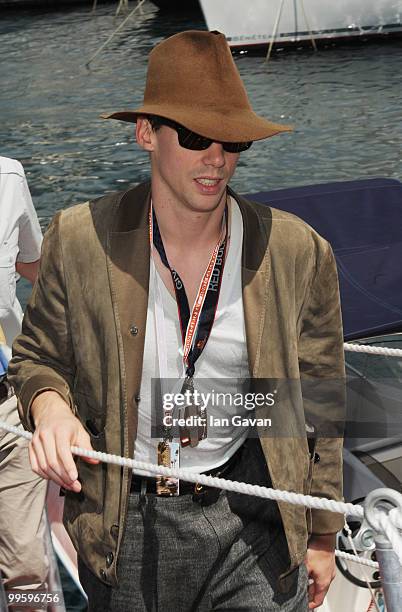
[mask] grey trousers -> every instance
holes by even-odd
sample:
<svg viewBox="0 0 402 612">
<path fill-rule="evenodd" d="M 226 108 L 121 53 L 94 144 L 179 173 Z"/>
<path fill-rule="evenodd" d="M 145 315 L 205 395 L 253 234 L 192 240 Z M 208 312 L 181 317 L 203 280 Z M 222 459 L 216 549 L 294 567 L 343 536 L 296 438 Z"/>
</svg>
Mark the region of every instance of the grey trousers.
<svg viewBox="0 0 402 612">
<path fill-rule="evenodd" d="M 217 502 L 203 506 L 193 501 L 191 495 L 167 498 L 135 493 L 130 495 L 126 532 L 123 537 L 118 567 L 119 587 L 115 588 L 106 586 L 79 561 L 80 578 L 89 598 L 89 610 L 107 612 L 152 612 L 162 610 L 169 612 L 183 612 L 221 610 L 305 612 L 307 608 L 307 572 L 303 564 L 294 573 L 293 583 L 288 593 L 280 593 L 277 584 L 279 575 L 286 570 L 289 561 L 287 544 L 276 502 L 238 494 L 221 492 Z M 269 479 L 259 440 L 249 440 L 244 444 L 241 462 L 227 478 L 269 486 Z"/>
</svg>

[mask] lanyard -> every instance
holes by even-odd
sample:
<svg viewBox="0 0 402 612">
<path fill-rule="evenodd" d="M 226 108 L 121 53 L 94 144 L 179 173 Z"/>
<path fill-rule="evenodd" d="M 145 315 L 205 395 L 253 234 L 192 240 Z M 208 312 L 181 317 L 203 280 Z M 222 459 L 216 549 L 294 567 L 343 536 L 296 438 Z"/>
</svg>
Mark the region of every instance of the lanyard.
<svg viewBox="0 0 402 612">
<path fill-rule="evenodd" d="M 162 263 L 170 270 L 175 291 L 183 346 L 183 359 L 187 377 L 193 377 L 195 369 L 195 363 L 201 354 L 206 344 L 212 329 L 216 313 L 222 280 L 227 243 L 228 211 L 225 207 L 225 220 L 226 232 L 223 240 L 221 235 L 213 251 L 199 287 L 194 305 L 191 313 L 184 285 L 179 275 L 169 264 L 154 211 L 151 205 L 149 220 L 149 226 L 151 249 L 154 244 L 160 256 Z"/>
</svg>

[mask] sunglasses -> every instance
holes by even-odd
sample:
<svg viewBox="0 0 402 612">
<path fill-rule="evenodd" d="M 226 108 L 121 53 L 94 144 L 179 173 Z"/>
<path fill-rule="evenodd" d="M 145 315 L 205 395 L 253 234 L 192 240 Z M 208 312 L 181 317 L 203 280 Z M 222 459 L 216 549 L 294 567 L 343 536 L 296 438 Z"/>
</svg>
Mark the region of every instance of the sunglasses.
<svg viewBox="0 0 402 612">
<path fill-rule="evenodd" d="M 184 148 L 191 150 L 205 150 L 209 148 L 213 142 L 219 142 L 222 146 L 225 151 L 231 153 L 239 153 L 248 149 L 252 146 L 252 141 L 248 142 L 220 142 L 202 136 L 171 120 L 163 119 L 161 124 L 172 128 L 177 132 L 179 144 Z"/>
</svg>

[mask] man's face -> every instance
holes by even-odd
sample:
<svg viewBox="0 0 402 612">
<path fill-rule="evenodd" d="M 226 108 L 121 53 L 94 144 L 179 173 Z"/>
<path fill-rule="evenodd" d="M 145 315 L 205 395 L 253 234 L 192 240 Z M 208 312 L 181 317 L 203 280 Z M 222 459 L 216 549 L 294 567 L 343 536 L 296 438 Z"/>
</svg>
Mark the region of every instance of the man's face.
<svg viewBox="0 0 402 612">
<path fill-rule="evenodd" d="M 196 212 L 205 212 L 214 210 L 225 199 L 226 187 L 235 170 L 240 153 L 229 153 L 223 150 L 222 145 L 214 142 L 208 149 L 199 151 L 190 150 L 180 146 L 176 131 L 171 127 L 163 126 L 153 131 L 149 124 L 145 136 L 147 145 L 144 145 L 142 133 L 147 126 L 139 124 L 147 120 L 138 118 L 137 127 L 137 140 L 142 147 L 151 152 L 152 180 L 152 186 L 154 197 L 166 198 L 166 203 L 170 202 Z"/>
</svg>

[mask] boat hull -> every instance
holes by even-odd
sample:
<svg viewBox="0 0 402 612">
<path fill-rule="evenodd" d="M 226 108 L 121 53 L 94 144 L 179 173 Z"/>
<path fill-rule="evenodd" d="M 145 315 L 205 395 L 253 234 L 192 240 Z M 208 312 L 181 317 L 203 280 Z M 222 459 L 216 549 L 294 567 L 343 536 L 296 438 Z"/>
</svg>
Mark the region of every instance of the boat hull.
<svg viewBox="0 0 402 612">
<path fill-rule="evenodd" d="M 188 12 L 193 11 L 200 10 L 199 4 L 198 0 L 151 0 L 152 4 L 156 5 L 161 11 L 172 12 Z"/>
<path fill-rule="evenodd" d="M 335 42 L 384 37 L 402 36 L 402 0 L 336 0 L 303 0 L 284 0 L 274 40 L 275 46 L 300 46 L 309 42 L 312 35 L 316 41 L 330 44 Z M 247 3 L 241 0 L 199 0 L 209 30 L 218 30 L 226 34 L 229 45 L 233 48 L 252 48 L 267 46 L 272 40 L 282 0 L 257 0 Z"/>
</svg>

